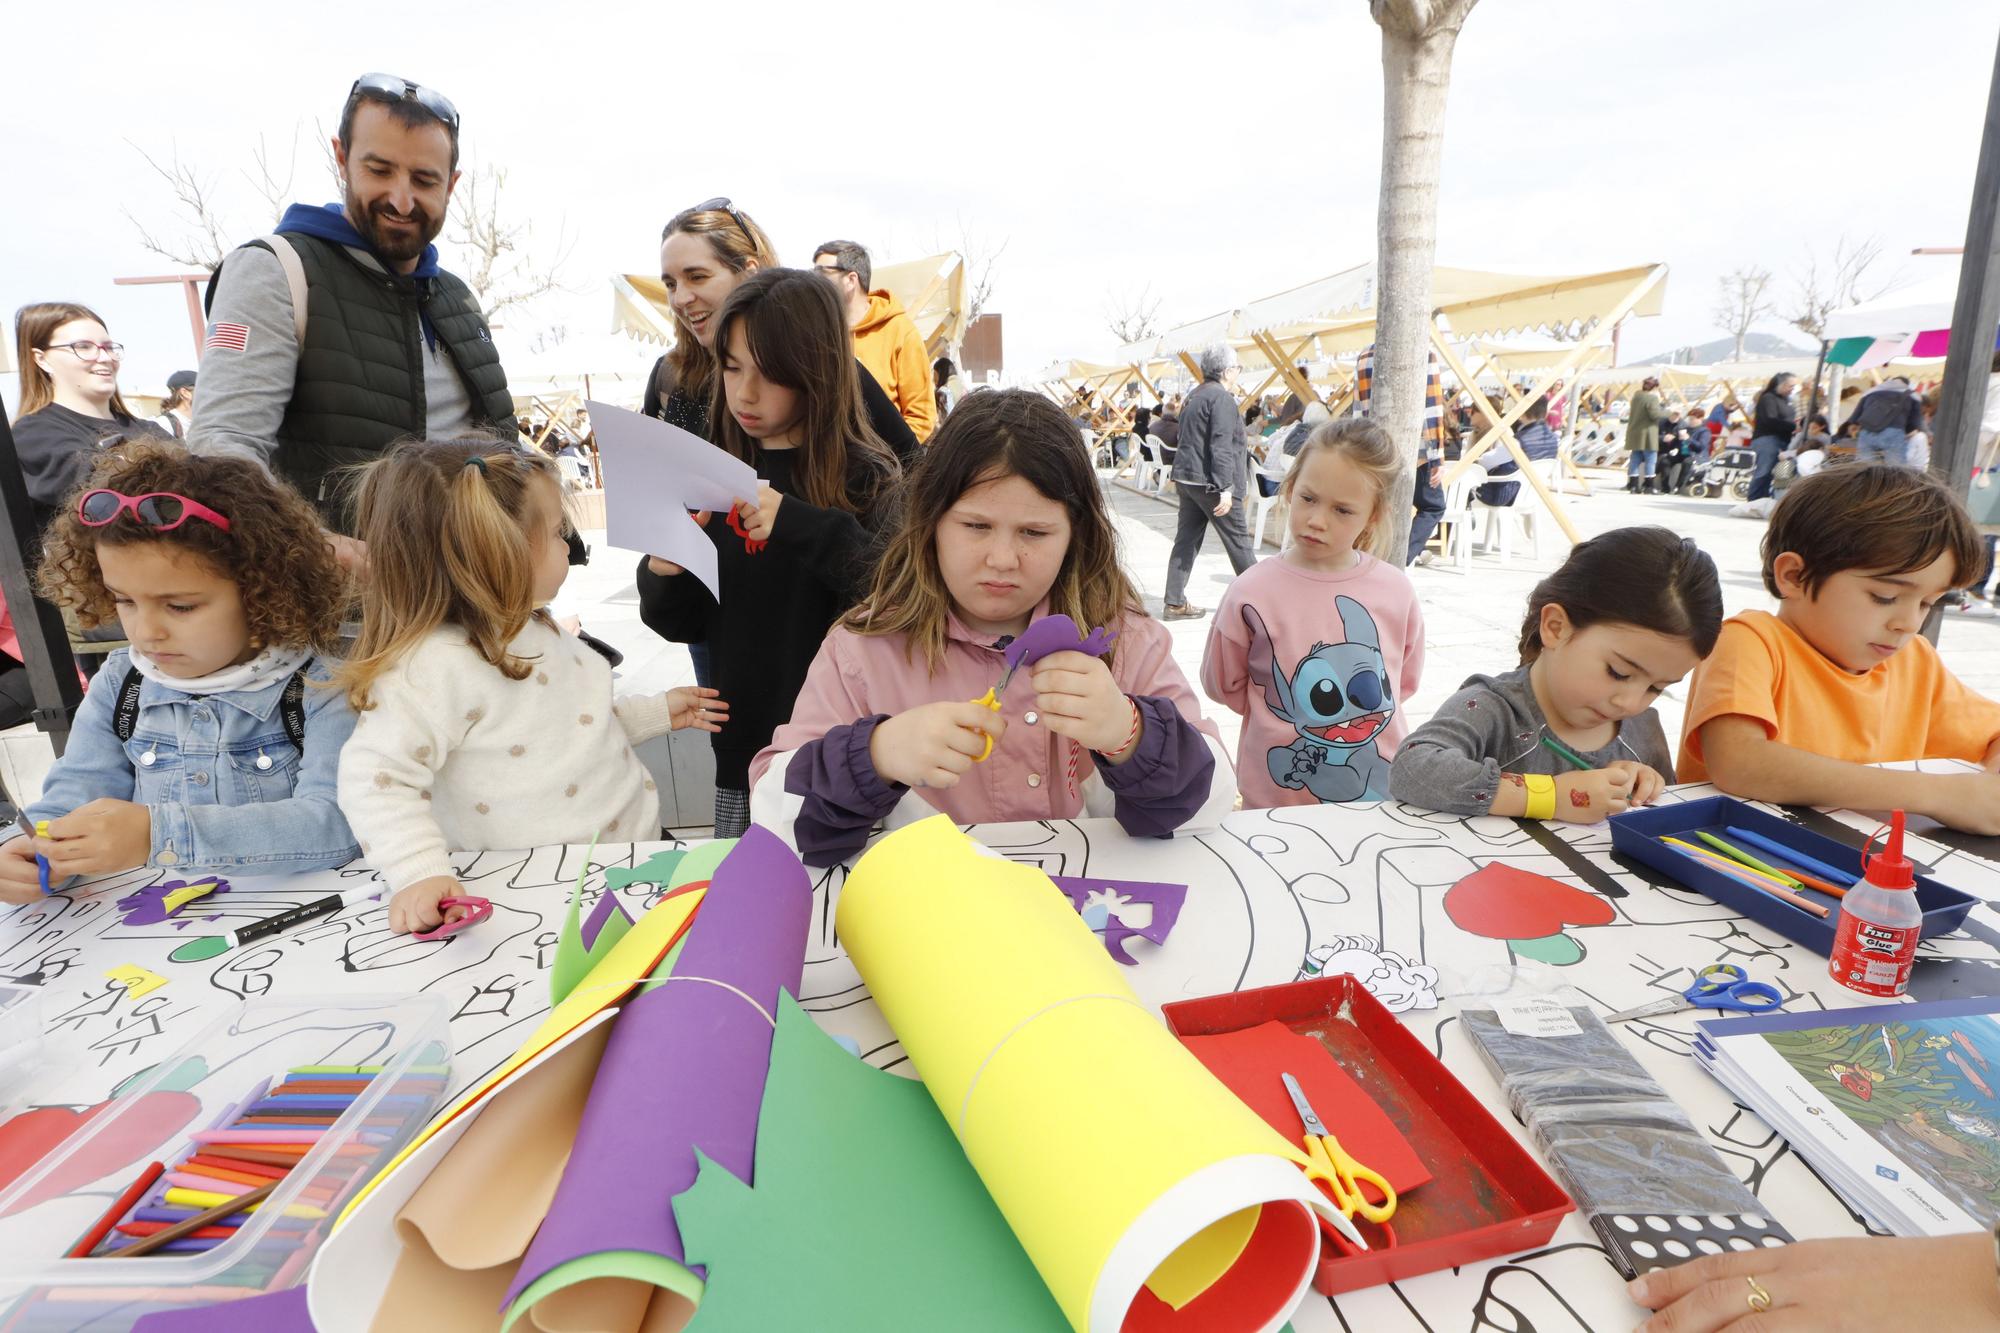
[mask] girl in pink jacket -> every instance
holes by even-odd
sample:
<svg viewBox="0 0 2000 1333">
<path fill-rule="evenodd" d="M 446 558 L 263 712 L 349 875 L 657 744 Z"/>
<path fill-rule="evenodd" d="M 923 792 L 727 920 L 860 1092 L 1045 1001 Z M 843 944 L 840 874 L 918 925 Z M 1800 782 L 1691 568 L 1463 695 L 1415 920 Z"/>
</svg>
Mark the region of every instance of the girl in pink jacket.
<svg viewBox="0 0 2000 1333">
<path fill-rule="evenodd" d="M 964 823 L 1112 815 L 1134 836 L 1166 836 L 1186 824 L 1213 826 L 1236 802 L 1233 774 L 1222 743 L 1172 656 L 1167 630 L 1145 614 L 1119 563 L 1115 535 L 1079 432 L 1048 399 L 1025 391 L 983 391 L 953 410 L 905 482 L 900 522 L 881 557 L 868 598 L 828 633 L 787 722 L 751 766 L 753 821 L 787 836 L 808 864 L 831 865 L 859 851 L 878 822 L 894 827 L 941 811 Z M 1103 658 L 1062 650 L 1019 668 L 995 711 L 976 701 L 1004 675 L 1003 650 L 1036 619 L 1060 611 L 1086 631 L 1100 626 L 1117 634 Z"/>
</svg>

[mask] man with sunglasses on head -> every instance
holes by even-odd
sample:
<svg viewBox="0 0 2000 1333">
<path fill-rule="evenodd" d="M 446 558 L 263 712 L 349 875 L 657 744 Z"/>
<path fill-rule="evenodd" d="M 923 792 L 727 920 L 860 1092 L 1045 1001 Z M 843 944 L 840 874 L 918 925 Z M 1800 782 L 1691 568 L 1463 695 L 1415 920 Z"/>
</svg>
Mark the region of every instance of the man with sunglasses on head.
<svg viewBox="0 0 2000 1333">
<path fill-rule="evenodd" d="M 498 352 L 476 298 L 463 281 L 439 268 L 436 247 L 458 176 L 459 114 L 451 102 L 435 91 L 393 75 L 367 74 L 351 86 L 332 148 L 344 195 L 337 205 L 292 204 L 271 236 L 251 241 L 228 255 L 207 289 L 209 322 L 199 373 L 201 393 L 188 439 L 193 450 L 258 459 L 317 504 L 330 529 L 340 533 L 348 521 L 338 502 L 341 469 L 371 460 L 405 435 L 445 439 L 473 427 L 511 439 L 516 433 L 512 404 Z M 358 544 L 338 538 L 343 562 L 359 556 Z M 294 292 L 306 296 L 302 315 Z"/>
</svg>

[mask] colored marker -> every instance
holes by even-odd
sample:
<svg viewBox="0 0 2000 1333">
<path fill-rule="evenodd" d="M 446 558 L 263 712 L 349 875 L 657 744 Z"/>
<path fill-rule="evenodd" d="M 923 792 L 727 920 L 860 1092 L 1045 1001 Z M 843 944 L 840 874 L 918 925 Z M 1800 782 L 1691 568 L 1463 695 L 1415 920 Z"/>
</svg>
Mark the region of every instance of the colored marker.
<svg viewBox="0 0 2000 1333">
<path fill-rule="evenodd" d="M 1585 771 L 1591 770 L 1593 766 L 1576 752 L 1552 736 L 1544 734 L 1540 739 L 1540 744 L 1545 748 L 1577 769 Z"/>
<path fill-rule="evenodd" d="M 46 896 L 52 892 L 50 877 L 50 867 L 46 857 L 38 852 L 35 858 L 37 865 L 40 891 Z M 36 838 L 48 837 L 50 821 L 38 820 L 34 824 Z"/>
<path fill-rule="evenodd" d="M 65 1254 L 64 1258 L 81 1258 L 89 1256 L 111 1231 L 121 1218 L 134 1207 L 165 1171 L 163 1164 L 157 1161 L 149 1164 L 134 1183 L 127 1188 L 97 1221 Z"/>
<path fill-rule="evenodd" d="M 228 933 L 227 937 L 236 948 L 278 934 L 290 929 L 336 913 L 352 905 L 378 897 L 383 891 L 383 886 L 377 883 L 322 897 Z"/>
<path fill-rule="evenodd" d="M 1842 885 L 1851 886 L 1858 882 L 1857 877 L 1797 851 L 1775 840 L 1751 830 L 1730 826 L 1726 831 L 1731 837 L 1778 856 L 1794 865 Z"/>
<path fill-rule="evenodd" d="M 1696 836 L 1727 857 L 1773 878 L 1790 887 L 1804 887 L 1802 883 L 1786 873 L 1775 868 L 1718 837 L 1705 831 L 1697 831 Z"/>
<path fill-rule="evenodd" d="M 1746 866 L 1711 852 L 1707 852 L 1675 839 L 1661 839 L 1673 846 L 1676 853 L 1748 886 L 1770 894 L 1818 917 L 1825 918 L 1829 913 L 1829 908 L 1808 900 Z"/>
<path fill-rule="evenodd" d="M 1708 867 L 1726 874 L 1733 878 L 1757 887 L 1788 887 L 1780 882 L 1763 875 L 1738 862 L 1706 849 L 1669 836 L 1662 836 L 1661 841 L 1673 847 L 1678 851 Z"/>
</svg>

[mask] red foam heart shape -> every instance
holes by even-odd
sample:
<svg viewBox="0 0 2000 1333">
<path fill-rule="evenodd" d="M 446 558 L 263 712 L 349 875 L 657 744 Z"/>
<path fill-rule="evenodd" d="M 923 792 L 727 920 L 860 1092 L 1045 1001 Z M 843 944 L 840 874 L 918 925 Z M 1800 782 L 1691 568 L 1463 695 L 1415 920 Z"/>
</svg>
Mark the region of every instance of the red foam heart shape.
<svg viewBox="0 0 2000 1333">
<path fill-rule="evenodd" d="M 1490 863 L 1459 881 L 1445 894 L 1444 907 L 1451 920 L 1469 933 L 1500 940 L 1539 939 L 1558 933 L 1567 925 L 1590 926 L 1610 924 L 1616 916 L 1608 901 L 1548 877 L 1501 863 Z"/>
<path fill-rule="evenodd" d="M 141 1162 L 189 1124 L 199 1112 L 200 1100 L 187 1092 L 165 1091 L 146 1094 L 139 1104 L 93 1138 L 87 1146 L 6 1208 L 6 1216 L 28 1211 L 42 1203 L 88 1185 L 127 1166 Z M 79 1110 L 65 1107 L 35 1107 L 0 1124 L 0 1189 L 4 1189 L 114 1103 L 108 1100 Z"/>
</svg>

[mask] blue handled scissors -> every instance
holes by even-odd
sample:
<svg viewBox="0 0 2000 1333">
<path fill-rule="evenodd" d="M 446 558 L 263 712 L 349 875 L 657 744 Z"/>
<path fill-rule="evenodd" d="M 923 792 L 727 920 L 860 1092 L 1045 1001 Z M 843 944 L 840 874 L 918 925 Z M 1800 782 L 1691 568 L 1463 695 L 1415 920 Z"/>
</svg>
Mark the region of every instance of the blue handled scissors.
<svg viewBox="0 0 2000 1333">
<path fill-rule="evenodd" d="M 1692 984 L 1678 996 L 1656 1001 L 1609 1015 L 1604 1021 L 1611 1023 L 1658 1016 L 1690 1008 L 1713 1008 L 1751 1013 L 1760 1013 L 1778 1009 L 1785 999 L 1777 989 L 1767 984 L 1749 979 L 1743 969 L 1733 964 L 1718 963 L 1702 969 Z"/>
</svg>

